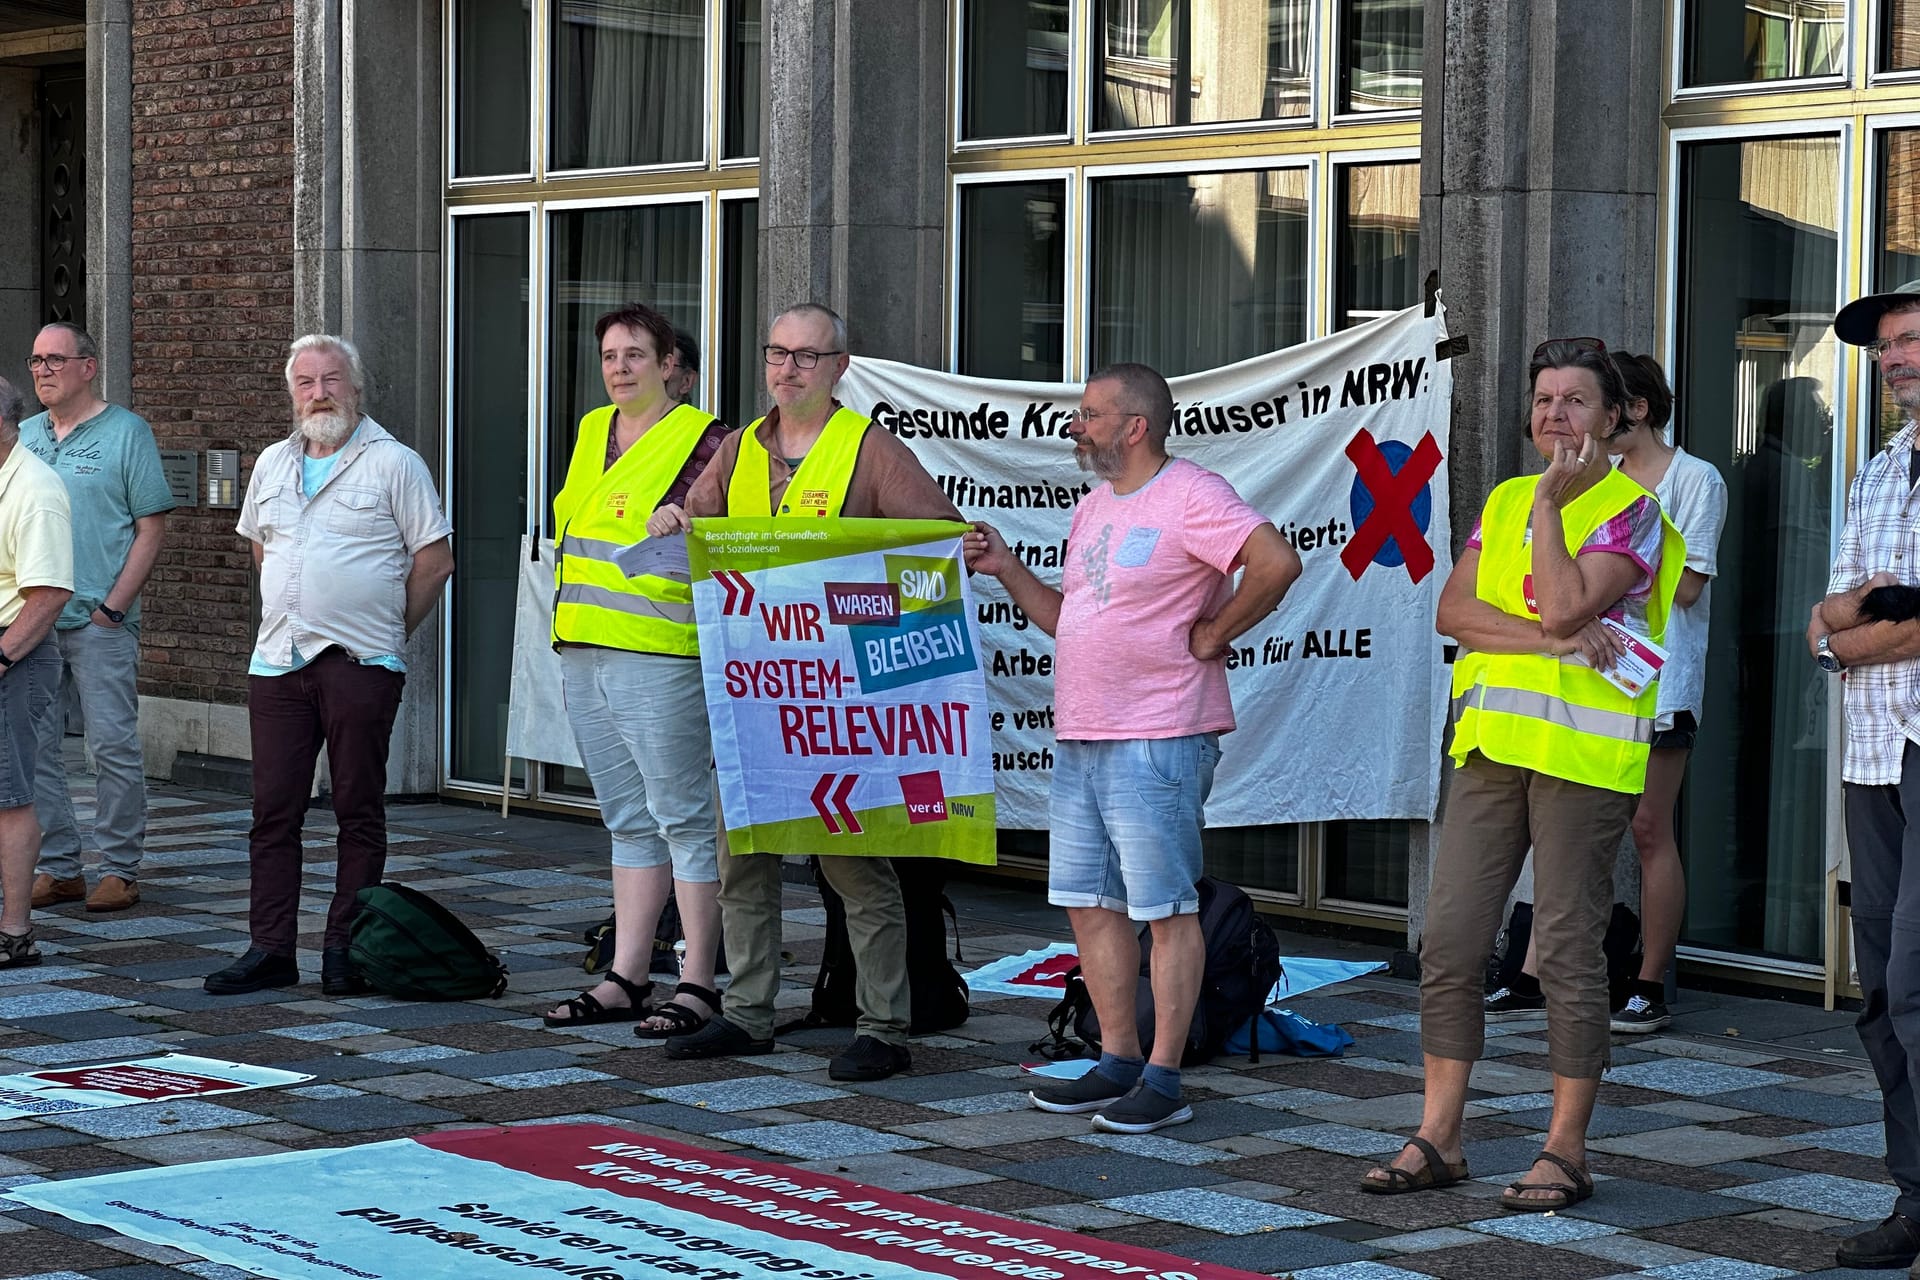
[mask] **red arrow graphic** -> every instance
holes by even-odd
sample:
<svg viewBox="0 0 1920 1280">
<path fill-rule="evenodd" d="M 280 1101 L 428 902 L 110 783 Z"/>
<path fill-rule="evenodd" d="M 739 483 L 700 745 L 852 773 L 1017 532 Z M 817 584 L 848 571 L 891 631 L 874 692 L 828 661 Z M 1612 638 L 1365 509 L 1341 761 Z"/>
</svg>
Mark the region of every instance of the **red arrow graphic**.
<svg viewBox="0 0 1920 1280">
<path fill-rule="evenodd" d="M 832 814 L 827 808 L 825 803 L 835 776 L 831 772 L 822 775 L 810 793 L 811 802 L 821 817 L 828 833 L 834 835 L 842 833 Z"/>
<path fill-rule="evenodd" d="M 751 581 L 739 570 L 731 571 L 734 579 L 738 584 L 743 594 L 739 609 L 740 616 L 750 616 L 752 606 L 756 593 Z"/>
<path fill-rule="evenodd" d="M 711 576 L 719 582 L 726 594 L 722 607 L 722 615 L 750 616 L 752 603 L 756 594 L 754 587 L 744 574 L 736 570 L 711 570 Z"/>
<path fill-rule="evenodd" d="M 849 834 L 860 834 L 864 830 L 848 804 L 848 798 L 859 776 L 855 774 L 848 774 L 834 790 L 833 803 Z"/>
<path fill-rule="evenodd" d="M 711 576 L 719 582 L 725 593 L 722 609 L 723 616 L 734 612 L 734 602 L 739 594 L 727 571 L 711 571 Z"/>
</svg>

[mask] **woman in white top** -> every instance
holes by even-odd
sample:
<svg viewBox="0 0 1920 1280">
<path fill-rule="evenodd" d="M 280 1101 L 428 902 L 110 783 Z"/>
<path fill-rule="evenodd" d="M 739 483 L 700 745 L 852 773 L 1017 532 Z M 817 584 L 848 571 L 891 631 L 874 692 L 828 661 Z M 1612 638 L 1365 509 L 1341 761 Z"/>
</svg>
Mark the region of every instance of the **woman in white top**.
<svg viewBox="0 0 1920 1280">
<path fill-rule="evenodd" d="M 1674 810 L 1701 714 L 1709 616 L 1709 591 L 1727 508 L 1727 488 L 1716 468 L 1666 440 L 1674 395 L 1659 364 L 1649 355 L 1614 354 L 1629 395 L 1621 431 L 1608 442 L 1622 472 L 1657 496 L 1661 509 L 1682 534 L 1688 555 L 1664 641 L 1670 653 L 1658 684 L 1656 720 L 1646 784 L 1631 825 L 1642 867 L 1642 966 L 1621 1008 L 1613 1012 L 1609 1025 L 1614 1032 L 1643 1033 L 1665 1028 L 1672 1019 L 1664 1003 L 1665 973 L 1673 959 L 1685 906 L 1685 883 L 1675 835 Z"/>
</svg>

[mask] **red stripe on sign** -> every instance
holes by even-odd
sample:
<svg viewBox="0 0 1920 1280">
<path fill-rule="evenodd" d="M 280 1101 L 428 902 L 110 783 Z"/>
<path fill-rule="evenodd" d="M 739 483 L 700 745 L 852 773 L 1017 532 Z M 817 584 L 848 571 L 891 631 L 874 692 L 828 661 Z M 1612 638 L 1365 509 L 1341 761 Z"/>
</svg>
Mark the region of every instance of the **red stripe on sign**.
<svg viewBox="0 0 1920 1280">
<path fill-rule="evenodd" d="M 557 1181 L 671 1207 L 712 1220 L 956 1280 L 1114 1280 L 1264 1280 L 1252 1273 L 1016 1221 L 781 1165 L 770 1164 L 601 1125 L 544 1125 L 492 1130 L 453 1130 L 422 1135 L 412 1140 L 427 1147 Z"/>
</svg>

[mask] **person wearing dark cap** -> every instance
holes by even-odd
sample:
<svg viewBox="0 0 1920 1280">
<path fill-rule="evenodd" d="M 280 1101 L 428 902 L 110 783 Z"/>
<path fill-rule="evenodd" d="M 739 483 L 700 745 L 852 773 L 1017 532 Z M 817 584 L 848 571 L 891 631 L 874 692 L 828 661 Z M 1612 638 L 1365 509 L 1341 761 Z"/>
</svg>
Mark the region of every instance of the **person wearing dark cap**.
<svg viewBox="0 0 1920 1280">
<path fill-rule="evenodd" d="M 1885 1221 L 1840 1243 L 1835 1254 L 1842 1268 L 1890 1268 L 1910 1265 L 1920 1253 L 1920 857 L 1905 858 L 1908 849 L 1920 854 L 1920 619 L 1883 621 L 1889 610 L 1865 604 L 1869 593 L 1880 586 L 1920 584 L 1920 506 L 1915 497 L 1920 463 L 1920 280 L 1858 299 L 1841 310 L 1833 323 L 1837 338 L 1864 349 L 1878 364 L 1892 398 L 1908 414 L 1905 426 L 1884 449 L 1863 463 L 1849 488 L 1843 530 L 1826 597 L 1814 606 L 1806 639 L 1815 659 L 1828 673 L 1855 672 L 1845 683 L 1844 783 L 1846 832 L 1852 860 L 1851 907 L 1855 955 L 1863 1001 L 1857 1028 L 1882 1091 L 1887 1168 L 1900 1193 Z"/>
<path fill-rule="evenodd" d="M 676 327 L 674 331 L 675 337 L 675 367 L 666 381 L 666 388 L 669 399 L 679 404 L 690 404 L 699 382 L 699 349 L 695 340 L 686 330 Z"/>
</svg>

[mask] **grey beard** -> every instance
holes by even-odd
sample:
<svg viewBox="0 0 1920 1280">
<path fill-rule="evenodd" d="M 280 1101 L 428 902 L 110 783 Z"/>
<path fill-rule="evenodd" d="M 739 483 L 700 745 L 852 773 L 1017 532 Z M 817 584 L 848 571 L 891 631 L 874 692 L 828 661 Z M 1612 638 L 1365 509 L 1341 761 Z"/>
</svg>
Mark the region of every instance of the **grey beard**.
<svg viewBox="0 0 1920 1280">
<path fill-rule="evenodd" d="M 1104 448 L 1095 445 L 1086 447 L 1084 452 L 1076 448 L 1076 462 L 1081 470 L 1091 472 L 1101 479 L 1111 481 L 1125 472 L 1125 459 L 1123 449 L 1117 446 Z"/>
<path fill-rule="evenodd" d="M 301 419 L 298 424 L 300 432 L 306 440 L 329 449 L 338 448 L 350 437 L 357 424 L 357 419 L 342 413 L 310 415 Z"/>
</svg>

